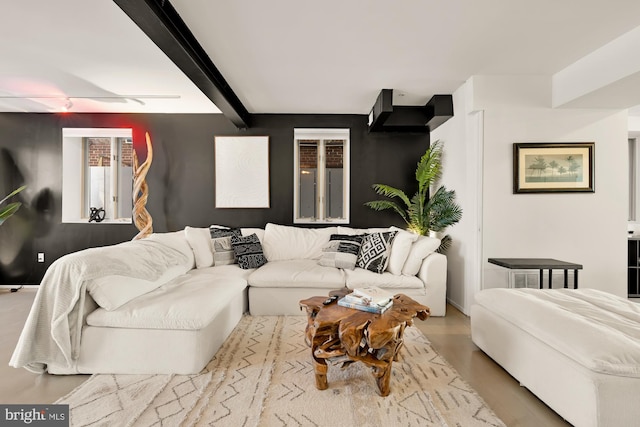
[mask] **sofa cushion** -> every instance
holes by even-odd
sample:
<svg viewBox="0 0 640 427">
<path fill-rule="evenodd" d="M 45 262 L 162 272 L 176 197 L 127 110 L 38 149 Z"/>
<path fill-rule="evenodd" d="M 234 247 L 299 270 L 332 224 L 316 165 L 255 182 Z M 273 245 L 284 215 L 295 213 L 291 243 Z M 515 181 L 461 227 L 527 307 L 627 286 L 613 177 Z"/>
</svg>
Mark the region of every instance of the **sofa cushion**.
<svg viewBox="0 0 640 427">
<path fill-rule="evenodd" d="M 364 269 L 357 268 L 354 270 L 345 270 L 346 280 L 346 285 L 349 289 L 353 289 L 366 286 L 376 286 L 385 289 L 424 289 L 424 283 L 416 276 L 395 275 L 389 272 L 384 272 L 380 274 Z"/>
<path fill-rule="evenodd" d="M 191 270 L 194 265 L 194 254 L 186 240 L 184 231 L 165 233 L 154 233 L 143 239 L 126 242 L 116 245 L 97 248 L 93 248 L 70 255 L 73 259 L 77 257 L 82 260 L 84 266 L 79 277 L 84 279 L 86 283 L 86 289 L 97 304 L 108 310 L 116 309 L 130 300 L 146 293 Z"/>
<path fill-rule="evenodd" d="M 247 281 L 249 276 L 254 270 L 245 270 L 240 268 L 238 264 L 229 264 L 231 265 L 215 266 L 204 269 L 195 269 L 188 272 L 189 275 L 193 277 L 202 275 L 211 277 L 212 274 L 214 274 L 214 279 L 217 280 L 226 277 L 237 278 L 241 278 Z"/>
<path fill-rule="evenodd" d="M 263 244 L 264 254 L 268 261 L 277 261 L 299 259 L 313 259 L 318 260 L 322 254 L 322 248 L 329 240 L 331 234 L 337 233 L 337 227 L 315 228 L 305 228 L 290 226 L 285 226 L 269 223 L 265 226 L 265 232 Z"/>
<path fill-rule="evenodd" d="M 248 236 L 231 236 L 231 244 L 238 264 L 241 269 L 252 269 L 257 268 L 265 264 L 267 261 L 263 254 L 263 249 L 258 237 L 255 233 Z"/>
<path fill-rule="evenodd" d="M 151 281 L 133 277 L 115 274 L 104 276 L 87 281 L 87 290 L 91 296 L 99 306 L 109 311 L 114 310 L 125 304 L 131 300 L 149 292 L 159 287 L 185 272 L 182 266 L 175 266 L 167 269 L 157 280 Z"/>
<path fill-rule="evenodd" d="M 418 274 L 421 265 L 424 259 L 432 253 L 436 251 L 440 245 L 440 241 L 439 239 L 426 236 L 419 236 L 417 240 L 413 243 L 406 261 L 402 269 L 402 274 L 405 275 L 413 276 Z"/>
<path fill-rule="evenodd" d="M 335 234 L 331 234 L 329 242 L 323 247 L 323 253 L 317 264 L 329 267 L 342 268 L 353 270 L 355 267 L 357 259 L 361 246 L 363 237 L 355 235 Z"/>
<path fill-rule="evenodd" d="M 356 266 L 365 269 L 378 273 L 382 273 L 385 269 L 387 265 L 392 242 L 396 234 L 395 230 L 390 232 L 378 232 L 367 234 L 364 237 L 357 261 Z"/>
<path fill-rule="evenodd" d="M 386 270 L 392 274 L 401 275 L 403 268 L 411 249 L 412 245 L 419 237 L 417 234 L 406 231 L 396 227 L 392 226 L 389 231 L 397 231 L 392 243 L 388 264 Z"/>
<path fill-rule="evenodd" d="M 192 250 L 194 255 L 196 268 L 204 268 L 212 266 L 214 261 L 211 243 L 210 233 L 208 228 L 197 228 L 186 226 L 184 230 L 186 239 Z"/>
<path fill-rule="evenodd" d="M 335 289 L 344 287 L 345 283 L 345 279 L 344 270 L 335 268 L 318 265 L 316 260 L 304 259 L 300 260 L 271 261 L 257 269 L 249 276 L 249 286 L 268 288 L 310 288 Z"/>
<path fill-rule="evenodd" d="M 243 292 L 247 284 L 243 278 L 229 275 L 225 277 L 218 277 L 214 268 L 208 269 L 196 270 L 199 274 L 188 273 L 180 276 L 153 291 L 139 297 L 113 311 L 109 311 L 99 308 L 87 316 L 87 324 L 100 327 L 185 330 L 198 330 L 208 325 L 214 318 L 239 292 Z"/>
</svg>

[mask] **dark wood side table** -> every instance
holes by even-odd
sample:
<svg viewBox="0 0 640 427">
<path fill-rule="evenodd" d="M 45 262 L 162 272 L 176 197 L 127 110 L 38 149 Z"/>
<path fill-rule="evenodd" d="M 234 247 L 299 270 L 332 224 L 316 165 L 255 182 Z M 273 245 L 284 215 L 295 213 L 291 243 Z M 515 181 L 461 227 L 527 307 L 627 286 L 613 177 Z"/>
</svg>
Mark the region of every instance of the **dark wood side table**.
<svg viewBox="0 0 640 427">
<path fill-rule="evenodd" d="M 582 264 L 578 264 L 547 258 L 489 258 L 487 262 L 509 269 L 537 269 L 540 271 L 539 284 L 539 288 L 543 289 L 543 270 L 549 270 L 548 289 L 552 289 L 552 270 L 557 269 L 564 270 L 564 288 L 568 288 L 568 270 L 574 270 L 573 288 L 578 289 L 578 270 L 583 268 Z"/>
</svg>

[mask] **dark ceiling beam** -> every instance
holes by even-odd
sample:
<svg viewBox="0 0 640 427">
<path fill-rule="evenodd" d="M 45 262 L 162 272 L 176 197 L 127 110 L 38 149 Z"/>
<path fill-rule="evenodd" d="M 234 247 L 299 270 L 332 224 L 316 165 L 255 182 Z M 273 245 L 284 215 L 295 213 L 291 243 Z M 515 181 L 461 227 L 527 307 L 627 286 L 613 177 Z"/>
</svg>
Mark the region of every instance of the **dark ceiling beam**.
<svg viewBox="0 0 640 427">
<path fill-rule="evenodd" d="M 372 132 L 377 132 L 382 131 L 385 123 L 393 111 L 392 99 L 393 91 L 392 89 L 383 89 L 378 96 L 369 116 L 369 130 Z"/>
<path fill-rule="evenodd" d="M 452 95 L 434 95 L 425 106 L 430 117 L 426 124 L 431 132 L 454 115 Z"/>
<path fill-rule="evenodd" d="M 445 122 L 454 115 L 453 106 L 452 95 L 433 95 L 431 99 L 423 106 L 396 106 L 392 105 L 393 89 L 382 89 L 369 115 L 369 132 L 397 132 L 420 133 L 429 133 Z"/>
<path fill-rule="evenodd" d="M 221 111 L 237 128 L 250 128 L 250 114 L 228 84 L 169 1 L 163 0 L 113 0 L 142 30 L 194 83 Z"/>
</svg>

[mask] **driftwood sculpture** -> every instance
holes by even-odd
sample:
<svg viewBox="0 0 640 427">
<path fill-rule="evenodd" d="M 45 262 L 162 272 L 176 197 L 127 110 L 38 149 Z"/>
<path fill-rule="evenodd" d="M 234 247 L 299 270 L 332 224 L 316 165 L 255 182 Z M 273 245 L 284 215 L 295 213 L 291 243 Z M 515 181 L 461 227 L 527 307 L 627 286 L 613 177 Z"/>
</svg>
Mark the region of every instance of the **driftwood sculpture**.
<svg viewBox="0 0 640 427">
<path fill-rule="evenodd" d="M 146 208 L 146 204 L 148 197 L 148 186 L 145 179 L 152 162 L 153 156 L 153 150 L 149 133 L 145 133 L 147 149 L 147 157 L 143 163 L 139 166 L 137 155 L 135 149 L 133 151 L 133 167 L 134 171 L 133 180 L 133 221 L 139 232 L 132 240 L 142 239 L 153 232 L 152 222 L 152 218 Z"/>
</svg>

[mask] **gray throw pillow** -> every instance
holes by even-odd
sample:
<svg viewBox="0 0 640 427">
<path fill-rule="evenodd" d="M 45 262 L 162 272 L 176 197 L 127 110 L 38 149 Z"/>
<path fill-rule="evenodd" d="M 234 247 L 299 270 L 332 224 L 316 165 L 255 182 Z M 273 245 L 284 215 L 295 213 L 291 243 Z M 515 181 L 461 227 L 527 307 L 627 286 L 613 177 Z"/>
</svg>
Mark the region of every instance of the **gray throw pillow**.
<svg viewBox="0 0 640 427">
<path fill-rule="evenodd" d="M 213 252 L 214 265 L 216 266 L 234 264 L 236 260 L 231 241 L 231 236 L 241 236 L 241 232 L 240 228 L 223 228 L 219 226 L 210 226 L 209 230 L 211 237 L 211 245 Z"/>
<path fill-rule="evenodd" d="M 338 268 L 348 269 L 352 270 L 355 269 L 356 263 L 363 239 L 362 235 L 331 234 L 329 242 L 322 248 L 322 255 L 318 262 L 319 265 Z"/>
</svg>

